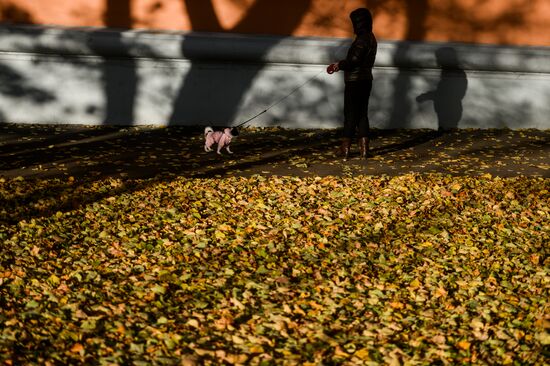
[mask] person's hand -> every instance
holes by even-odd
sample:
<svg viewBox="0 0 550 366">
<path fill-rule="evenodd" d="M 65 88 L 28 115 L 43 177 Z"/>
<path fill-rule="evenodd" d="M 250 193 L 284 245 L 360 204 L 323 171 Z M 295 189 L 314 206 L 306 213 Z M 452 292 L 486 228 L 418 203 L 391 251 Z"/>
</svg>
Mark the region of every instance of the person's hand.
<svg viewBox="0 0 550 366">
<path fill-rule="evenodd" d="M 333 63 L 327 67 L 327 72 L 328 74 L 332 74 L 339 71 L 339 68 L 338 63 Z"/>
</svg>

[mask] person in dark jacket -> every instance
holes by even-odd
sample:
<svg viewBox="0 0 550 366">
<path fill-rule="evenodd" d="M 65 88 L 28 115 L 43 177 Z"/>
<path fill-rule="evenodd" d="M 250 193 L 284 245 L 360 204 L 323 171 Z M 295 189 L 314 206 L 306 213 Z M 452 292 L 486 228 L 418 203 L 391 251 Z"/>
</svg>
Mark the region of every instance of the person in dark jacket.
<svg viewBox="0 0 550 366">
<path fill-rule="evenodd" d="M 345 161 L 349 156 L 351 141 L 357 133 L 359 139 L 360 157 L 367 158 L 369 146 L 369 129 L 368 106 L 373 80 L 372 70 L 377 52 L 377 41 L 372 30 L 373 21 L 371 12 L 365 8 L 359 8 L 350 13 L 350 17 L 356 37 L 348 51 L 346 59 L 330 65 L 327 69 L 329 75 L 342 69 L 345 73 L 344 78 L 345 82 L 344 103 L 344 127 L 341 151 Z"/>
</svg>

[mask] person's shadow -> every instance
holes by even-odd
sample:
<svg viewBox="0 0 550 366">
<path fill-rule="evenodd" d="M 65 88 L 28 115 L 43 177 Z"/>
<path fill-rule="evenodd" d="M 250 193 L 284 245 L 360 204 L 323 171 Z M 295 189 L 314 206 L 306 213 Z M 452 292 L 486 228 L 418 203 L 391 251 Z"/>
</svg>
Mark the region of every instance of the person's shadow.
<svg viewBox="0 0 550 366">
<path fill-rule="evenodd" d="M 435 52 L 436 60 L 438 65 L 441 69 L 440 79 L 435 89 L 422 94 L 416 98 L 417 102 L 421 103 L 429 100 L 433 101 L 435 111 L 438 121 L 438 131 L 442 132 L 458 128 L 463 115 L 463 108 L 462 101 L 466 93 L 468 82 L 465 71 L 461 69 L 456 50 L 451 47 L 442 47 Z"/>
</svg>

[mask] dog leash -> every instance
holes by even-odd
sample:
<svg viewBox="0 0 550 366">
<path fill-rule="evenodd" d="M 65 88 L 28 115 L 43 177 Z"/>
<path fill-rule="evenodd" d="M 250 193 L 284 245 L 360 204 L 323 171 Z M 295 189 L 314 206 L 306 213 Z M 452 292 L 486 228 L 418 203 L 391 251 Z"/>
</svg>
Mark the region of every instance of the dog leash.
<svg viewBox="0 0 550 366">
<path fill-rule="evenodd" d="M 260 116 L 264 114 L 272 108 L 279 104 L 285 100 L 303 87 L 308 84 L 315 79 L 322 73 L 326 71 L 326 68 L 324 68 L 315 75 L 304 82 L 304 83 L 292 90 L 289 94 L 278 100 L 264 110 L 254 116 L 239 124 L 233 127 L 240 127 L 246 124 Z M 349 46 L 346 44 L 341 44 L 334 53 L 337 54 L 343 48 Z"/>
<path fill-rule="evenodd" d="M 240 127 L 246 124 L 260 116 L 264 114 L 274 107 L 282 102 L 288 98 L 303 87 L 308 84 L 315 79 L 322 73 L 327 69 L 323 68 L 322 70 L 317 73 L 317 74 L 305 81 L 305 82 L 294 89 L 287 95 L 281 98 L 259 113 L 245 121 L 233 127 Z"/>
</svg>

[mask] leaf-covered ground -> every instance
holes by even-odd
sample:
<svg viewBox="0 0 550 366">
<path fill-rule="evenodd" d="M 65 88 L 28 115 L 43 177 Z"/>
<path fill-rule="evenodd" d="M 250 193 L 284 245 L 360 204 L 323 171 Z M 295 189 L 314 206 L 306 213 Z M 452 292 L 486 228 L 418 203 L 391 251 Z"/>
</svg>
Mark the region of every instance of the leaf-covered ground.
<svg viewBox="0 0 550 366">
<path fill-rule="evenodd" d="M 107 179 L 80 181 L 71 178 L 44 180 L 0 178 L 0 362 L 7 365 L 30 364 L 222 364 L 379 365 L 487 364 L 544 365 L 550 356 L 549 301 L 550 181 L 546 178 L 402 174 L 398 176 L 298 177 L 261 176 L 203 179 L 184 177 L 151 180 Z"/>
</svg>

